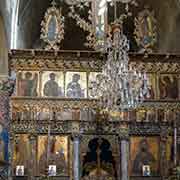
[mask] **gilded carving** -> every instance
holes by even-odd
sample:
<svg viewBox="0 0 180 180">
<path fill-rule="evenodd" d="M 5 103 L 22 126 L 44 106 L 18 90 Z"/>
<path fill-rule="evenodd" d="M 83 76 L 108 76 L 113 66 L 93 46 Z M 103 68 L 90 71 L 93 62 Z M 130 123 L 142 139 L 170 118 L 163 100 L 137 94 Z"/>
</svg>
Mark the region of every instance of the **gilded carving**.
<svg viewBox="0 0 180 180">
<path fill-rule="evenodd" d="M 61 10 L 57 9 L 55 6 L 56 4 L 54 0 L 52 3 L 52 7 L 48 8 L 43 21 L 41 23 L 42 28 L 41 31 L 41 36 L 40 38 L 44 40 L 45 43 L 47 43 L 46 50 L 51 50 L 49 49 L 57 50 L 59 49 L 59 45 L 64 38 L 64 18 L 61 13 Z"/>
<path fill-rule="evenodd" d="M 47 136 L 50 127 L 51 136 L 54 135 L 59 137 L 63 136 L 76 137 L 80 137 L 80 143 L 82 147 L 81 161 L 87 152 L 87 145 L 90 139 L 101 137 L 108 140 L 112 146 L 111 150 L 113 155 L 118 159 L 115 163 L 118 163 L 119 158 L 119 147 L 118 140 L 129 140 L 132 135 L 140 137 L 134 140 L 134 144 L 140 145 L 143 138 L 149 136 L 147 139 L 151 155 L 153 152 L 157 163 L 158 162 L 157 153 L 157 149 L 162 148 L 162 158 L 165 155 L 164 144 L 161 148 L 155 139 L 150 139 L 150 136 L 158 136 L 161 141 L 165 142 L 167 135 L 172 135 L 172 122 L 176 120 L 176 112 L 180 112 L 180 102 L 178 98 L 165 98 L 166 96 L 170 97 L 169 92 L 171 88 L 164 87 L 166 81 L 165 77 L 168 76 L 171 82 L 179 81 L 180 65 L 178 61 L 178 56 L 174 55 L 166 56 L 167 55 L 143 54 L 130 54 L 130 65 L 143 72 L 147 72 L 148 83 L 151 94 L 147 96 L 145 101 L 130 112 L 115 112 L 110 112 L 110 115 L 100 109 L 98 104 L 98 100 L 94 98 L 93 94 L 89 94 L 90 88 L 94 83 L 95 76 L 100 72 L 103 64 L 106 60 L 106 55 L 96 52 L 68 51 L 59 51 L 53 52 L 49 51 L 29 50 L 12 50 L 9 55 L 10 58 L 9 63 L 11 70 L 15 70 L 17 75 L 21 72 L 25 73 L 28 72 L 38 73 L 38 96 L 15 96 L 11 97 L 12 118 L 10 130 L 14 139 L 18 140 L 14 135 L 19 134 L 42 135 Z M 76 74 L 76 86 L 80 89 L 78 98 L 71 97 L 65 98 L 67 94 L 72 93 L 73 77 Z M 152 171 L 156 176 L 157 167 L 155 162 L 152 166 Z M 38 148 L 42 145 L 42 149 L 45 153 L 45 142 L 38 144 Z M 134 147 L 134 155 L 132 159 L 134 162 L 138 153 Z M 163 91 L 163 97 L 161 97 L 159 92 L 160 86 Z M 53 94 L 48 90 L 52 87 L 54 87 Z M 71 146 L 70 152 L 72 156 L 73 151 Z M 153 150 L 152 145 L 158 147 Z M 84 98 L 79 97 L 84 93 Z M 67 78 L 66 74 L 71 74 Z M 25 82 L 20 81 L 21 85 Z M 53 150 L 52 154 L 56 156 Z M 24 80 L 24 76 L 20 80 Z M 92 172 L 96 173 L 96 170 Z M 90 138 L 84 137 L 89 136 Z"/>
</svg>

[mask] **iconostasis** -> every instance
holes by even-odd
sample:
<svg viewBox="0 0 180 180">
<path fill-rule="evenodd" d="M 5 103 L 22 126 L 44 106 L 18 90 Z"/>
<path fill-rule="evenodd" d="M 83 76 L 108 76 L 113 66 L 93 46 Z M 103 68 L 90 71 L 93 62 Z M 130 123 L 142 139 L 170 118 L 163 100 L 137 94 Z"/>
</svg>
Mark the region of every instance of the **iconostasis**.
<svg viewBox="0 0 180 180">
<path fill-rule="evenodd" d="M 92 89 L 93 86 L 97 86 L 96 77 L 100 74 L 99 72 L 67 71 L 66 72 L 60 71 L 20 71 L 16 73 L 16 90 L 14 94 L 14 98 L 35 99 L 64 99 L 68 100 L 77 99 L 97 99 L 96 95 Z M 130 149 L 129 164 L 129 175 L 133 177 L 146 176 L 153 176 L 157 177 L 162 175 L 162 157 L 165 159 L 167 169 L 171 168 L 173 160 L 173 138 L 169 134 L 165 143 L 165 149 L 162 150 L 162 143 L 159 131 L 152 135 L 150 131 L 150 127 L 144 134 L 133 133 L 130 137 L 129 151 Z M 47 134 L 39 134 L 36 140 L 36 174 L 41 175 L 45 174 L 47 170 L 47 160 L 50 170 L 56 171 L 56 175 L 65 176 L 69 176 L 72 168 L 71 155 L 73 153 L 68 135 L 57 134 L 48 139 Z M 149 92 L 145 97 L 146 102 L 160 102 L 164 103 L 169 102 L 174 102 L 178 101 L 180 96 L 179 75 L 177 74 L 167 74 L 147 73 L 148 86 Z M 51 120 L 55 117 L 56 120 L 78 120 L 91 121 L 96 119 L 96 116 L 91 111 L 84 109 L 74 113 L 72 109 L 55 110 L 57 112 L 53 112 L 49 109 L 45 108 L 39 110 L 39 112 L 32 111 L 18 112 L 15 108 L 12 112 L 13 119 L 20 119 L 24 120 L 28 119 L 41 120 Z M 172 123 L 176 118 L 176 114 L 178 110 L 161 108 L 146 107 L 144 105 L 143 108 L 139 107 L 137 109 L 130 112 L 129 117 L 131 121 L 139 122 L 143 128 L 146 128 L 142 122 L 152 122 L 168 122 Z M 13 160 L 14 174 L 17 170 L 17 167 L 22 168 L 24 173 L 29 174 L 28 169 L 31 165 L 29 160 L 31 156 L 31 151 L 29 139 L 27 134 L 21 134 L 18 141 L 15 146 Z M 81 159 L 82 159 L 89 153 L 87 146 L 83 151 Z M 112 150 L 113 155 L 119 157 L 118 150 L 114 153 Z M 116 168 L 119 167 L 119 162 L 115 162 Z M 162 155 L 164 150 L 166 152 L 164 156 Z M 155 131 L 159 128 L 155 127 Z M 168 174 L 168 170 L 164 173 Z"/>
</svg>

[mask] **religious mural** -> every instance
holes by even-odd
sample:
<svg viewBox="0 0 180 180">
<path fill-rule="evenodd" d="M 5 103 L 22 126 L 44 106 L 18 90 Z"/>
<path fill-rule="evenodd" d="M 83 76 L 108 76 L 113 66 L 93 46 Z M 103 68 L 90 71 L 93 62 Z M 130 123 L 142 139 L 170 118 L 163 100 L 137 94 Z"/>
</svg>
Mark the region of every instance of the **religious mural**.
<svg viewBox="0 0 180 180">
<path fill-rule="evenodd" d="M 156 79 L 155 74 L 147 74 L 147 83 L 148 91 L 147 95 L 146 93 L 144 97 L 146 100 L 151 99 L 155 99 L 156 97 Z"/>
<path fill-rule="evenodd" d="M 17 78 L 16 72 L 15 71 L 11 71 L 10 74 L 10 78 L 15 82 Z M 17 82 L 13 84 L 15 85 L 14 86 L 13 91 L 11 96 L 16 96 L 17 94 Z"/>
<path fill-rule="evenodd" d="M 15 172 L 16 176 L 24 176 L 25 175 L 24 172 L 24 166 L 16 166 L 16 174 Z"/>
<path fill-rule="evenodd" d="M 164 116 L 165 114 L 165 121 L 172 122 L 174 122 L 176 119 L 176 114 L 177 112 L 173 110 L 168 109 L 167 111 L 166 109 Z"/>
<path fill-rule="evenodd" d="M 23 72 L 19 72 L 17 76 L 17 81 L 18 79 L 17 83 L 18 93 L 17 91 L 18 96 L 38 96 L 38 72 L 29 72 L 31 71 L 25 72 L 25 71 Z"/>
<path fill-rule="evenodd" d="M 47 136 L 39 136 L 38 139 L 38 160 L 39 174 L 41 175 L 45 175 L 49 165 L 53 165 L 56 166 L 56 171 L 57 175 L 68 175 L 68 137 L 66 136 L 50 136 L 49 140 Z"/>
<path fill-rule="evenodd" d="M 176 75 L 166 74 L 161 74 L 159 78 L 159 95 L 160 99 L 178 99 L 179 94 L 178 89 L 178 79 Z"/>
<path fill-rule="evenodd" d="M 97 85 L 97 81 L 96 83 L 97 78 L 100 73 L 96 72 L 91 72 L 87 78 L 87 72 L 68 72 L 64 73 L 61 71 L 44 71 L 42 74 L 38 72 L 28 71 L 20 71 L 17 75 L 17 81 L 15 90 L 17 91 L 17 96 L 27 96 L 32 97 L 39 96 L 50 97 L 54 97 L 85 98 L 87 97 L 92 98 L 96 98 L 96 92 L 93 91 L 93 87 Z M 166 74 L 161 74 L 158 79 L 158 82 L 156 79 L 156 75 L 152 73 L 147 73 L 147 81 L 148 93 L 145 94 L 144 97 L 146 100 L 150 100 L 157 99 L 157 95 L 161 99 L 168 100 L 175 99 L 179 99 L 178 79 L 178 75 Z M 139 85 L 136 86 L 139 87 Z"/>
<path fill-rule="evenodd" d="M 73 113 L 71 109 L 65 109 L 62 111 L 61 111 L 56 112 L 55 116 L 56 114 L 56 119 L 59 120 L 72 120 L 73 118 Z"/>
<path fill-rule="evenodd" d="M 156 175 L 158 175 L 159 169 L 159 141 L 158 137 L 131 137 L 130 152 L 130 169 L 131 175 L 136 176 L 142 176 L 143 174 L 143 166 L 149 166 L 151 174 L 151 176 Z"/>
<path fill-rule="evenodd" d="M 24 166 L 24 174 L 28 174 L 28 170 L 30 166 L 30 144 L 28 136 L 28 134 L 20 134 L 22 135 L 18 135 L 18 137 L 16 139 L 14 147 L 13 160 L 14 174 L 16 171 L 16 167 L 19 166 Z"/>
<path fill-rule="evenodd" d="M 141 110 L 137 110 L 136 113 L 136 121 L 139 122 L 143 122 L 141 121 L 146 122 L 150 122 L 157 121 L 157 112 L 153 109 L 145 109 L 147 110 L 143 109 L 139 109 Z"/>
<path fill-rule="evenodd" d="M 157 111 L 158 115 L 158 119 L 160 122 L 165 121 L 165 113 L 164 109 L 161 109 L 157 110 L 158 112 Z"/>
<path fill-rule="evenodd" d="M 139 51 L 142 52 L 143 52 L 146 50 L 152 52 L 152 50 L 154 47 L 157 41 L 157 40 L 156 21 L 154 11 L 150 11 L 148 7 L 145 7 L 145 9 L 139 12 L 137 17 L 136 17 L 134 22 L 135 24 L 135 30 L 134 32 L 136 41 L 139 47 Z"/>
<path fill-rule="evenodd" d="M 70 98 L 83 98 L 87 97 L 87 77 L 86 72 L 67 72 L 66 75 L 66 96 Z"/>
<path fill-rule="evenodd" d="M 98 85 L 97 82 L 98 75 L 100 75 L 100 73 L 95 72 L 91 72 L 89 75 L 88 85 L 88 89 L 89 97 L 92 98 L 97 98 L 96 95 L 97 92 L 93 91 L 93 89 L 96 89 Z"/>
<path fill-rule="evenodd" d="M 157 113 L 155 109 L 149 109 L 151 110 L 147 110 L 146 113 L 147 121 L 150 122 L 157 121 Z"/>
<path fill-rule="evenodd" d="M 45 71 L 47 72 L 43 72 L 42 77 L 42 88 L 41 93 L 43 96 L 50 97 L 64 97 L 64 76 L 63 72 L 51 72 Z"/>
<path fill-rule="evenodd" d="M 137 122 L 147 121 L 146 120 L 146 110 L 142 109 L 143 110 L 137 110 L 136 113 L 136 118 Z"/>
<path fill-rule="evenodd" d="M 45 108 L 40 111 L 42 112 L 38 112 L 37 115 L 37 119 L 40 120 L 52 120 L 53 114 L 48 108 Z"/>
</svg>

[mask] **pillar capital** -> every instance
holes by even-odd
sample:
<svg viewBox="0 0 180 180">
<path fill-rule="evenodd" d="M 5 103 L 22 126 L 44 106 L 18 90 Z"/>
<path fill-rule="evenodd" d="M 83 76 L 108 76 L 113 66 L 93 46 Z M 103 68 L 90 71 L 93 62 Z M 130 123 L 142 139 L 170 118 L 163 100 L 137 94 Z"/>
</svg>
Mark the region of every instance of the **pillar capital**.
<svg viewBox="0 0 180 180">
<path fill-rule="evenodd" d="M 29 137 L 30 142 L 35 141 L 37 137 L 37 135 L 35 134 L 30 134 Z"/>
<path fill-rule="evenodd" d="M 117 131 L 117 134 L 120 141 L 123 140 L 125 140 L 129 141 L 129 128 L 127 127 L 119 127 Z"/>
<path fill-rule="evenodd" d="M 169 133 L 169 129 L 168 126 L 161 126 L 160 139 L 162 141 L 166 142 L 166 141 L 168 138 Z"/>
<path fill-rule="evenodd" d="M 82 136 L 82 134 L 78 133 L 72 133 L 71 136 L 72 141 L 76 140 L 80 140 Z"/>
</svg>

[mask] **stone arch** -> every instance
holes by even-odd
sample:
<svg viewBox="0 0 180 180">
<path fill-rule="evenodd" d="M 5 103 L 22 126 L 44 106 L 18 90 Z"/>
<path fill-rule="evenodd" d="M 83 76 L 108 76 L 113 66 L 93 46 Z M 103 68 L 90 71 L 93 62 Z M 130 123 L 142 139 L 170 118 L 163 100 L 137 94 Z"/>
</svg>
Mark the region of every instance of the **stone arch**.
<svg viewBox="0 0 180 180">
<path fill-rule="evenodd" d="M 103 177 L 108 179 L 108 177 L 111 179 L 117 179 L 117 174 L 116 163 L 113 155 L 111 143 L 107 139 L 100 137 L 99 137 L 91 139 L 88 143 L 88 149 L 83 159 L 82 166 L 83 164 L 82 175 L 83 179 L 92 178 L 92 179 L 98 176 Z"/>
</svg>

